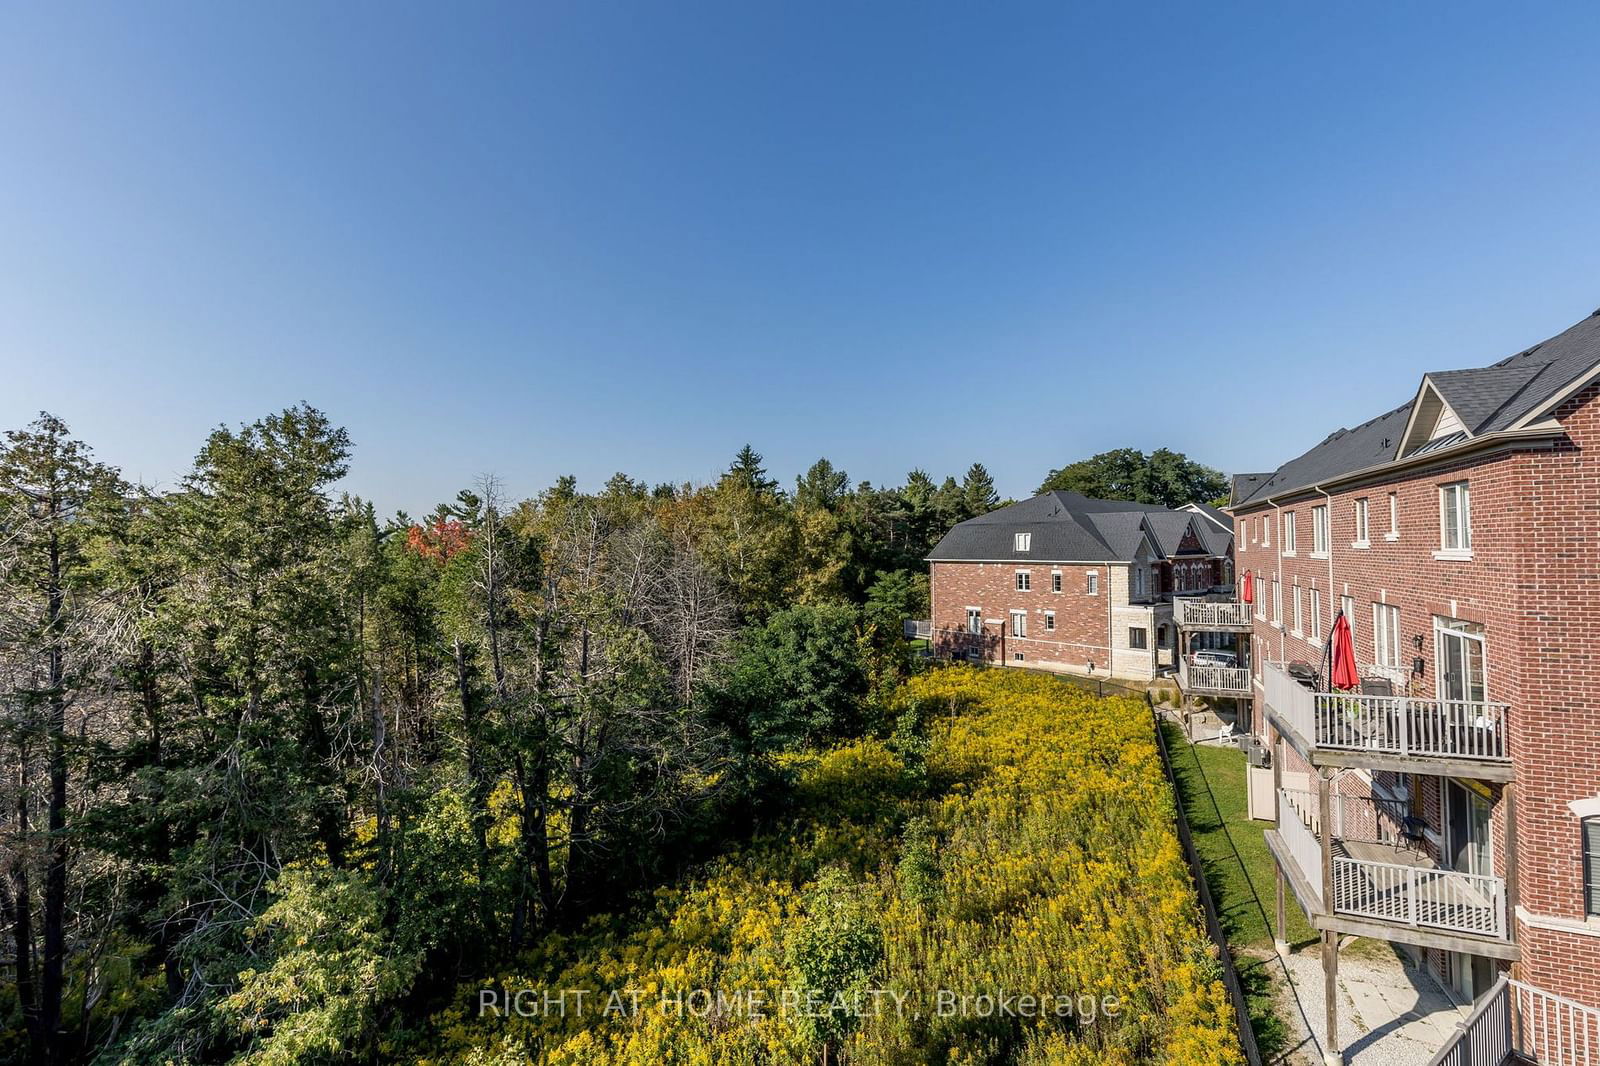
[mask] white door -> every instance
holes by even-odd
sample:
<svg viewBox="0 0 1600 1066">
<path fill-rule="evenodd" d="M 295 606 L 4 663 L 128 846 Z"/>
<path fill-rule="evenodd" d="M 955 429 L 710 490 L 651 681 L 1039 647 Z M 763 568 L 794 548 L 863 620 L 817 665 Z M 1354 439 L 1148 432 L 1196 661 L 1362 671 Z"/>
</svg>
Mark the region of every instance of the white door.
<svg viewBox="0 0 1600 1066">
<path fill-rule="evenodd" d="M 1486 684 L 1484 641 L 1482 633 L 1462 628 L 1464 623 L 1441 623 L 1437 631 L 1438 650 L 1437 655 L 1439 699 L 1450 701 L 1469 701 L 1480 702 L 1485 700 Z"/>
</svg>

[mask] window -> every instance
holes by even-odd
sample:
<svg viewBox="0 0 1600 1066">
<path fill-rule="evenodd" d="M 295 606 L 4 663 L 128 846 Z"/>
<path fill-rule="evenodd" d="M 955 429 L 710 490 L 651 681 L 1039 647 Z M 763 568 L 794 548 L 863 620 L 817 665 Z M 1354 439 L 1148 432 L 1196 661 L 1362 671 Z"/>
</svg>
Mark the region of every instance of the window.
<svg viewBox="0 0 1600 1066">
<path fill-rule="evenodd" d="M 1401 665 L 1401 653 L 1399 613 L 1399 607 L 1382 603 L 1373 603 L 1373 612 L 1375 656 L 1378 665 L 1395 667 Z"/>
<path fill-rule="evenodd" d="M 1086 593 L 1089 595 L 1097 595 L 1098 591 L 1098 572 L 1091 571 L 1087 573 L 1086 580 Z"/>
<path fill-rule="evenodd" d="M 1281 585 L 1275 577 L 1272 584 L 1272 624 L 1281 627 L 1282 623 L 1283 606 Z"/>
<path fill-rule="evenodd" d="M 1584 863 L 1585 913 L 1591 916 L 1600 916 L 1600 817 L 1589 817 L 1581 820 Z"/>
<path fill-rule="evenodd" d="M 1352 646 L 1354 646 L 1354 641 L 1356 630 L 1356 619 L 1354 611 L 1354 602 L 1351 596 L 1346 595 L 1341 597 L 1340 605 L 1342 611 L 1351 630 Z"/>
<path fill-rule="evenodd" d="M 1253 597 L 1256 608 L 1256 618 L 1264 620 L 1266 615 L 1265 579 L 1258 575 L 1253 578 L 1254 584 L 1254 593 Z"/>
<path fill-rule="evenodd" d="M 1015 573 L 1016 591 L 1029 591 L 1031 584 L 1031 573 L 1028 571 L 1020 570 Z"/>
<path fill-rule="evenodd" d="M 1328 510 L 1326 505 L 1320 505 L 1312 508 L 1312 520 L 1313 538 L 1312 555 L 1327 555 L 1329 548 Z"/>
<path fill-rule="evenodd" d="M 1296 544 L 1295 512 L 1290 511 L 1283 514 L 1282 549 L 1284 554 L 1289 555 L 1295 554 Z"/>
<path fill-rule="evenodd" d="M 1010 610 L 1011 636 L 1019 638 L 1027 638 L 1027 628 L 1026 624 L 1027 612 L 1023 610 Z"/>
<path fill-rule="evenodd" d="M 1313 642 L 1320 643 L 1322 636 L 1322 607 L 1320 590 L 1313 588 L 1309 591 L 1310 624 L 1308 638 Z"/>
<path fill-rule="evenodd" d="M 1292 606 L 1293 610 L 1292 621 L 1292 632 L 1296 635 L 1303 635 L 1302 587 L 1297 584 L 1292 588 Z"/>
<path fill-rule="evenodd" d="M 1354 501 L 1355 535 L 1354 547 L 1366 547 L 1370 544 L 1369 535 L 1369 498 L 1359 498 Z"/>
<path fill-rule="evenodd" d="M 1262 515 L 1260 522 L 1260 540 L 1262 547 L 1270 547 L 1271 541 L 1270 537 L 1271 525 L 1270 516 Z"/>
<path fill-rule="evenodd" d="M 1055 631 L 1055 611 L 1046 611 L 1044 614 L 1044 626 L 1047 631 Z"/>
<path fill-rule="evenodd" d="M 1062 590 L 1062 575 L 1060 571 L 1052 571 L 1052 587 L 1051 591 L 1054 593 L 1060 593 Z"/>
<path fill-rule="evenodd" d="M 1031 550 L 1031 533 L 1027 532 L 1019 532 L 1014 534 L 1014 550 L 1018 552 L 1026 552 Z"/>
<path fill-rule="evenodd" d="M 1398 506 L 1397 493 L 1390 492 L 1388 496 L 1389 512 L 1389 531 L 1386 535 L 1386 539 L 1393 541 L 1399 539 L 1398 513 Z"/>
<path fill-rule="evenodd" d="M 980 634 L 982 630 L 982 613 L 981 608 L 975 607 L 968 607 L 966 610 L 966 621 L 968 634 Z"/>
<path fill-rule="evenodd" d="M 1148 646 L 1148 630 L 1144 627 L 1129 627 L 1129 647 L 1133 649 L 1146 649 Z"/>
<path fill-rule="evenodd" d="M 1469 558 L 1471 553 L 1470 508 L 1470 497 L 1467 481 L 1440 486 L 1441 551 L 1435 557 Z"/>
</svg>

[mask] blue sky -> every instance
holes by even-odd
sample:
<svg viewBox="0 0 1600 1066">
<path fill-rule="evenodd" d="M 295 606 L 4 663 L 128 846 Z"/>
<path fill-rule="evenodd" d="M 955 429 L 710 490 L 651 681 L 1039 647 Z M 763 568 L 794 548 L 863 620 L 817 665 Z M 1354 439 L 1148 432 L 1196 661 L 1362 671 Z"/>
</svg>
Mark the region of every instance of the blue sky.
<svg viewBox="0 0 1600 1066">
<path fill-rule="evenodd" d="M 307 400 L 349 427 L 358 447 L 349 485 L 389 509 L 423 510 L 489 470 L 520 495 L 569 472 L 591 487 L 619 468 L 651 481 L 710 478 L 749 440 L 786 482 L 821 454 L 859 478 L 896 482 L 914 465 L 941 476 L 982 460 L 1007 494 L 1029 494 L 1048 468 L 1115 446 L 1173 447 L 1228 470 L 1264 469 L 1406 398 L 1424 370 L 1483 364 L 1543 339 L 1600 306 L 1600 8 L 1595 5 L 684 4 L 272 4 L 7 5 L 0 17 L 0 425 L 12 427 L 49 408 L 131 475 L 172 485 L 208 430 Z"/>
</svg>

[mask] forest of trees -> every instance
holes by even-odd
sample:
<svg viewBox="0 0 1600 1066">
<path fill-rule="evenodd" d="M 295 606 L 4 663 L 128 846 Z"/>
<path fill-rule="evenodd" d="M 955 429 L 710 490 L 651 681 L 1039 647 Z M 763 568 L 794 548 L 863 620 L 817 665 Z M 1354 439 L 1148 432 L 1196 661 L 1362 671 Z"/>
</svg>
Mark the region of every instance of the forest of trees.
<svg viewBox="0 0 1600 1066">
<path fill-rule="evenodd" d="M 1127 500 L 1176 507 L 1195 502 L 1224 506 L 1227 502 L 1228 482 L 1221 472 L 1189 459 L 1186 455 L 1161 447 L 1148 454 L 1134 448 L 1120 448 L 1098 454 L 1051 471 L 1037 491 L 1066 490 L 1097 498 Z"/>
<path fill-rule="evenodd" d="M 339 1052 L 373 1062 L 378 1035 L 537 940 L 620 906 L 764 819 L 784 752 L 892 727 L 881 697 L 911 669 L 900 620 L 926 613 L 925 554 L 945 529 L 1000 502 L 982 465 L 940 483 L 916 470 L 897 488 L 855 484 L 824 458 L 785 489 L 747 446 L 713 485 L 645 485 L 619 473 L 594 493 L 565 477 L 532 500 L 511 500 L 487 477 L 425 516 L 380 519 L 365 501 L 335 492 L 353 445 L 320 411 L 302 406 L 208 436 L 178 488 L 158 493 L 125 482 L 51 415 L 7 436 L 0 452 L 0 1061 L 153 1063 L 227 1061 L 269 1046 L 260 1061 L 318 1061 Z"/>
</svg>

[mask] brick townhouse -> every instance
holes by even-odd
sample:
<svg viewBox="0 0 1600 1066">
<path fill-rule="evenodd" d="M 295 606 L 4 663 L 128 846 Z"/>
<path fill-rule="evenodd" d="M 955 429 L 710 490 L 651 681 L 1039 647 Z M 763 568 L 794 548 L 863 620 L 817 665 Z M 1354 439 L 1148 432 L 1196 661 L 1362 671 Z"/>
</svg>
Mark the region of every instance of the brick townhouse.
<svg viewBox="0 0 1600 1066">
<path fill-rule="evenodd" d="M 1285 892 L 1321 929 L 1331 1046 L 1338 1048 L 1335 985 L 1340 935 L 1357 934 L 1400 943 L 1466 1001 L 1491 993 L 1523 1040 L 1545 1040 L 1540 1062 L 1573 1062 L 1583 1040 L 1600 1056 L 1600 1016 L 1577 1006 L 1600 1007 L 1600 311 L 1547 341 L 1483 368 L 1427 373 L 1410 401 L 1352 429 L 1342 429 L 1272 473 L 1235 477 L 1232 504 L 1240 579 L 1249 582 L 1250 682 L 1259 709 L 1255 727 L 1273 754 L 1270 783 L 1278 821 L 1267 837 L 1278 867 L 1280 939 Z M 1329 692 L 1323 648 L 1341 610 L 1351 625 L 1362 684 L 1352 693 Z"/>
<path fill-rule="evenodd" d="M 1219 592 L 1232 584 L 1232 531 L 1226 517 L 1212 509 L 1171 510 L 1161 506 L 1091 498 L 1055 490 L 954 526 L 929 553 L 934 654 L 1135 679 L 1152 679 L 1160 667 L 1172 665 L 1177 641 L 1171 606 L 1174 593 L 1197 596 Z"/>
</svg>

